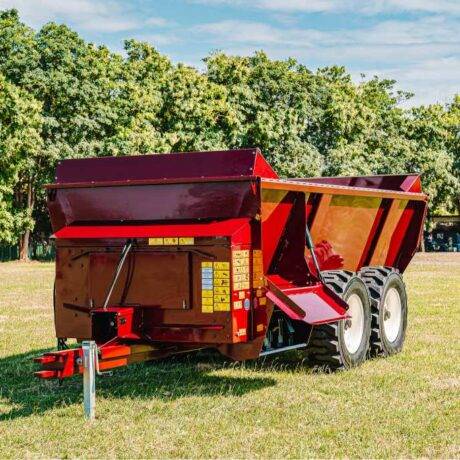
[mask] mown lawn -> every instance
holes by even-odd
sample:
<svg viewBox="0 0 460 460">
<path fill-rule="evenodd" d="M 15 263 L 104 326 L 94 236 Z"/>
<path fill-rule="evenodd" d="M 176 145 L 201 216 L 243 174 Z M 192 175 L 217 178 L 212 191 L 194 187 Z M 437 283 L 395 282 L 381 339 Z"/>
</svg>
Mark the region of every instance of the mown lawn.
<svg viewBox="0 0 460 460">
<path fill-rule="evenodd" d="M 99 379 L 97 391 L 97 421 L 86 423 L 82 415 L 81 378 L 74 378 L 59 386 L 55 383 L 35 380 L 32 376 L 34 368 L 31 358 L 54 346 L 51 300 L 53 264 L 0 263 L 0 457 L 351 457 L 460 457 L 460 254 L 434 255 L 418 255 L 406 274 L 410 305 L 408 337 L 402 354 L 388 359 L 375 359 L 354 370 L 329 375 L 312 372 L 296 354 L 245 364 L 233 364 L 213 355 L 198 355 L 152 364 L 142 364 L 117 371 L 112 377 Z"/>
</svg>

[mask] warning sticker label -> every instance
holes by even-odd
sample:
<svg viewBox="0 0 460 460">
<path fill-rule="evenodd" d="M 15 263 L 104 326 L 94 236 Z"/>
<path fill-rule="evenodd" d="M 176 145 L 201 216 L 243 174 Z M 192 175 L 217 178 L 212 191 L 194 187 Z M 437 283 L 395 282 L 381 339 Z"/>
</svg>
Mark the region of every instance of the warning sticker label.
<svg viewBox="0 0 460 460">
<path fill-rule="evenodd" d="M 205 313 L 210 313 L 220 311 L 230 311 L 230 262 L 219 261 L 213 262 L 203 261 L 201 264 L 201 280 L 202 294 L 201 298 L 202 312 Z"/>
</svg>

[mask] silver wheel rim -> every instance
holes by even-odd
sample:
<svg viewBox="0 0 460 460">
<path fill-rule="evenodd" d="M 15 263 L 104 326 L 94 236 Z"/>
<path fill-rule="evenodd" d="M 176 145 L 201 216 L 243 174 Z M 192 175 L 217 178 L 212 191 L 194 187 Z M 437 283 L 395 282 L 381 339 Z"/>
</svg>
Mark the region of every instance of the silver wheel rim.
<svg viewBox="0 0 460 460">
<path fill-rule="evenodd" d="M 392 287 L 387 292 L 384 300 L 383 309 L 383 325 L 386 338 L 390 343 L 395 341 L 399 335 L 402 319 L 402 305 L 400 295 L 398 290 Z"/>
<path fill-rule="evenodd" d="M 347 300 L 349 306 L 347 313 L 350 317 L 344 322 L 344 340 L 345 346 L 349 353 L 352 354 L 358 350 L 361 344 L 364 330 L 364 307 L 360 296 L 356 294 L 352 294 Z"/>
</svg>

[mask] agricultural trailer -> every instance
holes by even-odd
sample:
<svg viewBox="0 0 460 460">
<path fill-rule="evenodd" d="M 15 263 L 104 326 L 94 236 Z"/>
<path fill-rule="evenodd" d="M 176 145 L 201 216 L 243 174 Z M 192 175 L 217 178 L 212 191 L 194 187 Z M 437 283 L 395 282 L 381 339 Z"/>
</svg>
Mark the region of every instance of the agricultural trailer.
<svg viewBox="0 0 460 460">
<path fill-rule="evenodd" d="M 356 366 L 372 355 L 391 355 L 402 350 L 407 324 L 407 298 L 402 274 L 419 246 L 428 200 L 421 190 L 420 176 L 416 175 L 280 179 L 256 148 L 242 150 L 64 160 L 58 163 L 54 184 L 47 185 L 47 201 L 56 247 L 56 272 L 54 292 L 54 313 L 58 349 L 34 359 L 42 366 L 34 375 L 44 379 L 61 379 L 85 373 L 85 403 L 94 405 L 94 375 L 133 363 L 206 348 L 214 348 L 232 360 L 247 360 L 295 349 L 303 349 L 311 364 L 334 370 Z M 67 340 L 73 338 L 82 346 L 68 347 Z"/>
</svg>

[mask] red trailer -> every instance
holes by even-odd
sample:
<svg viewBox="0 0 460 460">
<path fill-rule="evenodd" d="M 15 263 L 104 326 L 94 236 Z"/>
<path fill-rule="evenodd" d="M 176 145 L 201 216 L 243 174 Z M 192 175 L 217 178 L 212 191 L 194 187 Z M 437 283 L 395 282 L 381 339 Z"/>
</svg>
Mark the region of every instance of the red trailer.
<svg viewBox="0 0 460 460">
<path fill-rule="evenodd" d="M 280 179 L 256 148 L 243 150 L 69 160 L 59 162 L 54 183 L 47 186 L 48 204 L 56 244 L 55 321 L 59 349 L 35 359 L 42 365 L 37 377 L 61 379 L 84 372 L 83 348 L 67 348 L 66 339 L 89 340 L 97 342 L 97 370 L 107 370 L 137 362 L 203 348 L 215 348 L 232 359 L 244 360 L 297 348 L 305 349 L 311 363 L 334 369 L 347 368 L 361 363 L 370 354 L 388 355 L 402 350 L 407 322 L 407 300 L 402 275 L 419 245 L 427 204 L 418 175 Z"/>
</svg>

